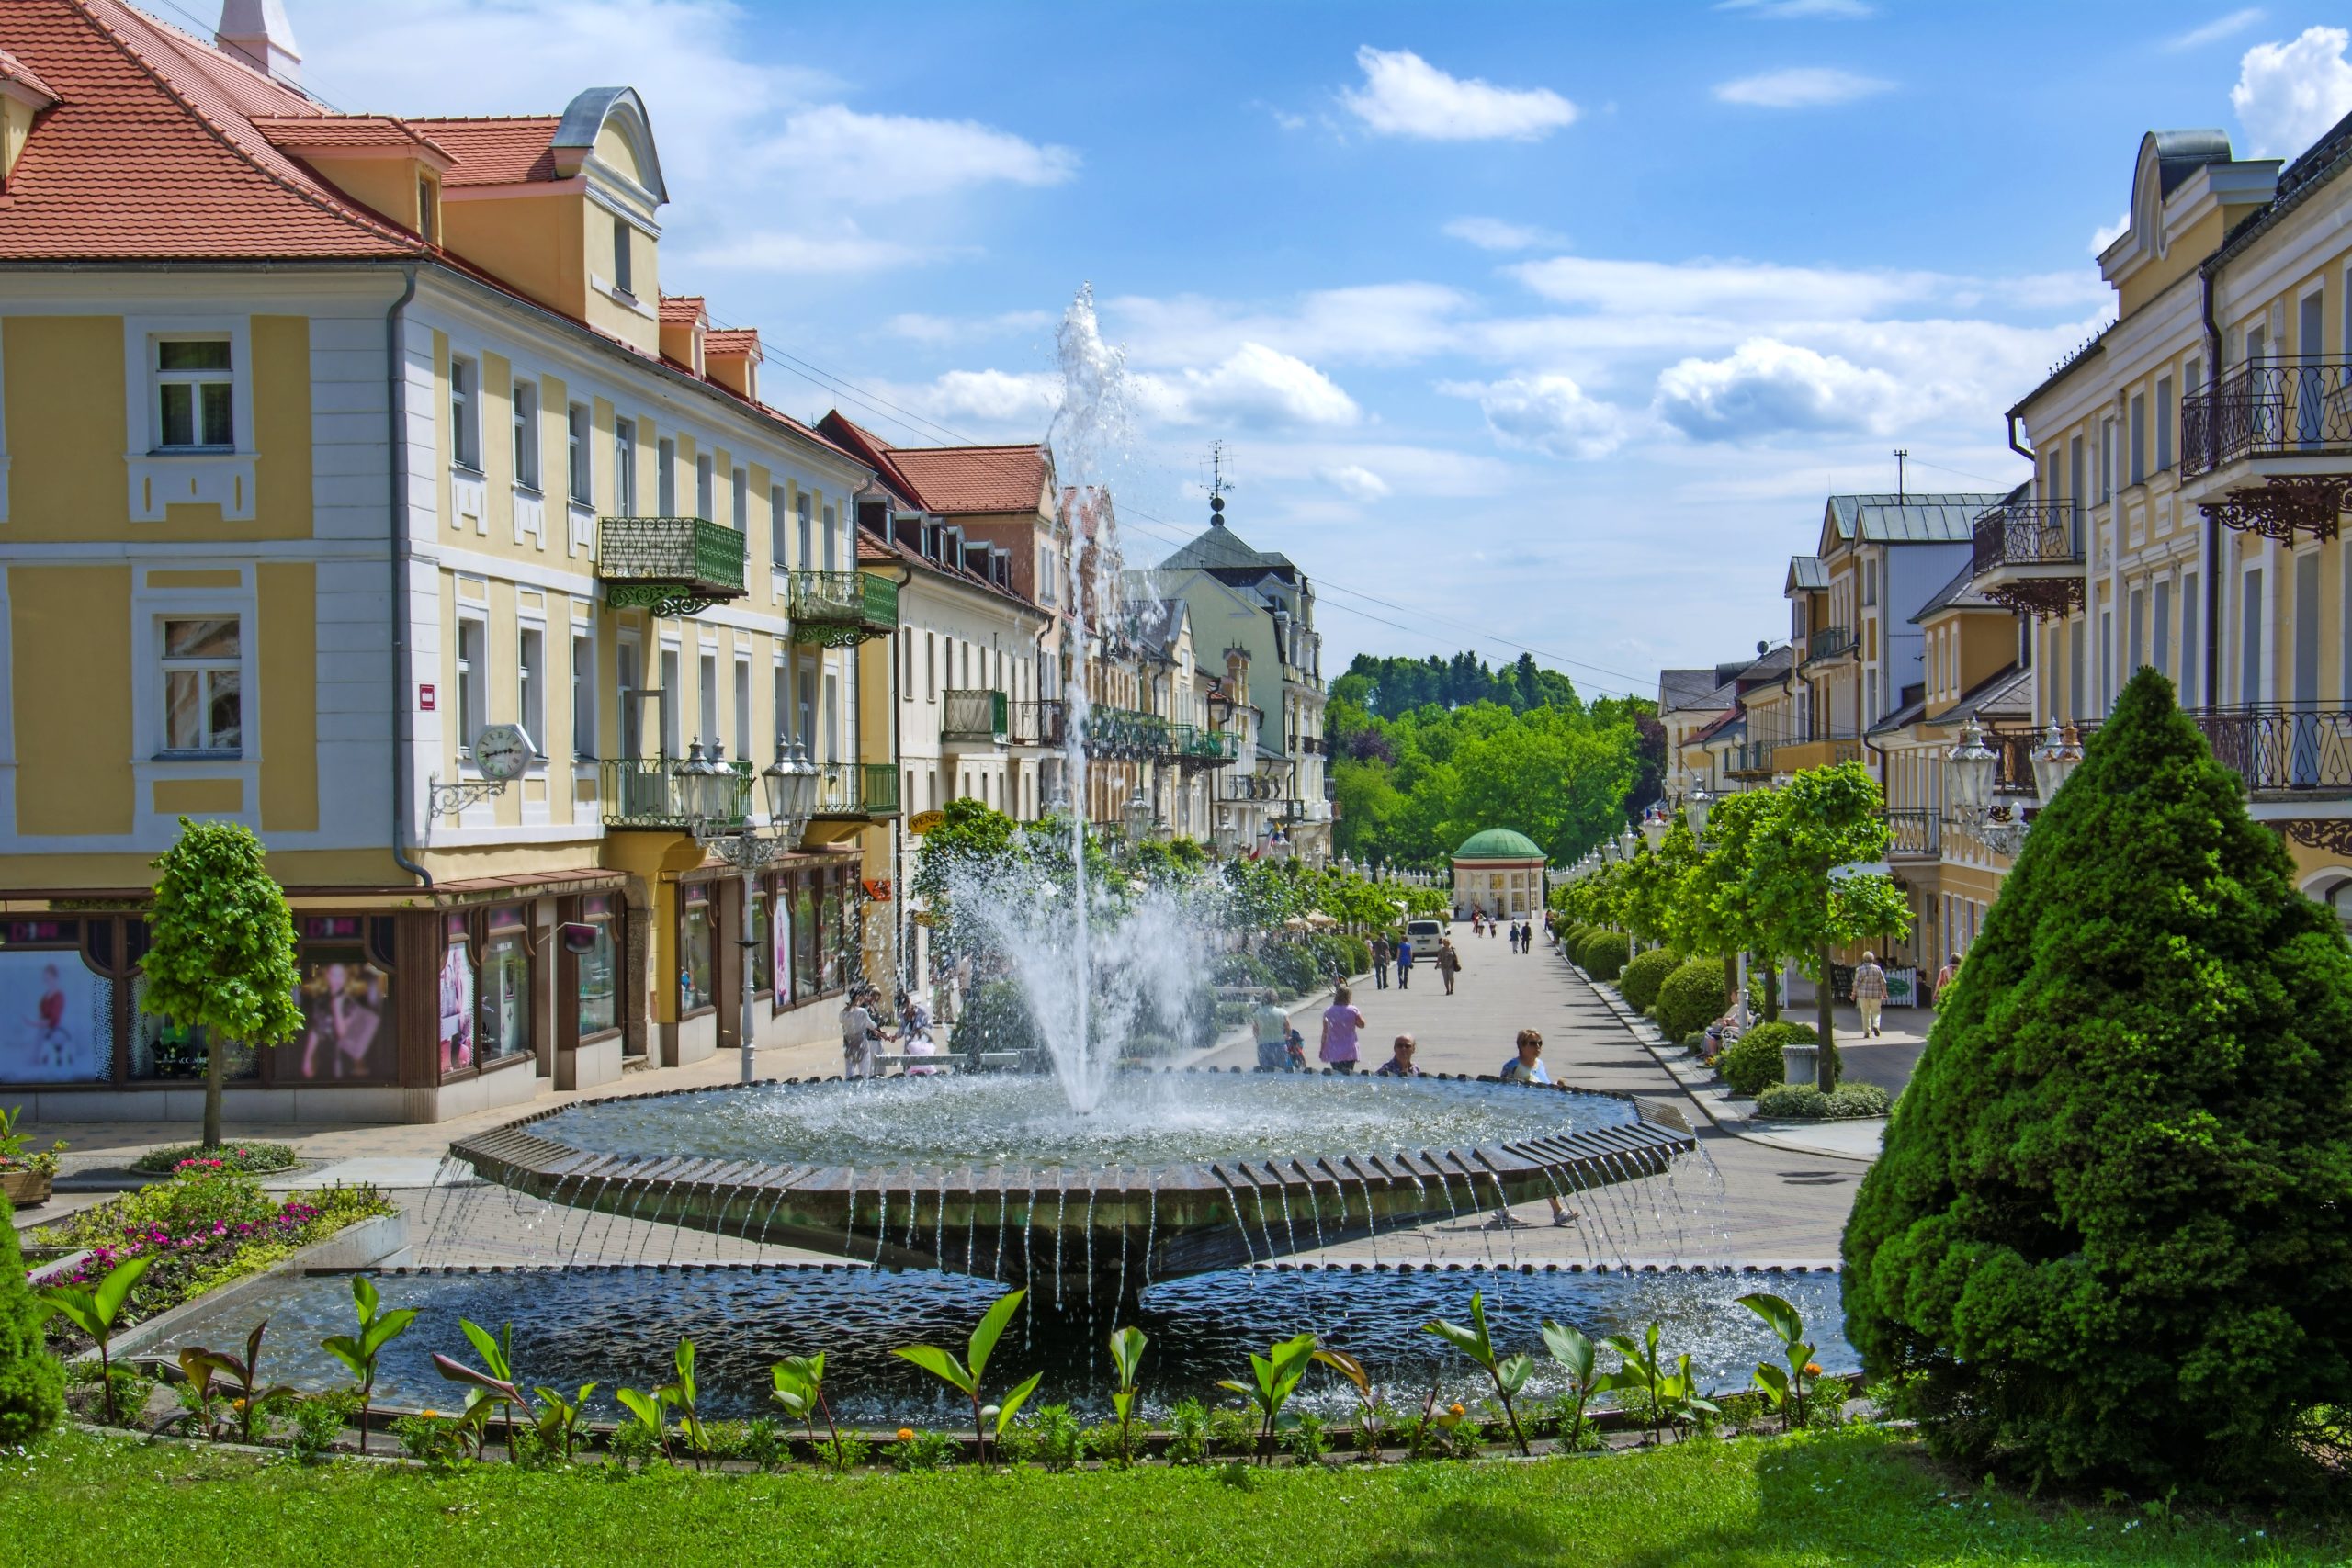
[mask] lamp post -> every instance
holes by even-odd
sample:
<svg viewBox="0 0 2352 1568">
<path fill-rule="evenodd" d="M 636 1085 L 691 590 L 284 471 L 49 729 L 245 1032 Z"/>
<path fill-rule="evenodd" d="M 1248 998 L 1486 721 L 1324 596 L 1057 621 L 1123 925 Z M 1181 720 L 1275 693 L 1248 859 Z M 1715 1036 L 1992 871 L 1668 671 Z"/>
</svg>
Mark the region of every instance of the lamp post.
<svg viewBox="0 0 2352 1568">
<path fill-rule="evenodd" d="M 1138 786 L 1123 809 L 1129 855 L 1133 856 L 1149 834 L 1153 819 L 1151 802 Z"/>
<path fill-rule="evenodd" d="M 739 1033 L 741 1051 L 741 1082 L 752 1081 L 755 1026 L 753 952 L 760 941 L 753 933 L 754 883 L 760 870 L 788 851 L 805 830 L 815 803 L 820 771 L 797 739 L 788 748 L 780 738 L 775 761 L 759 775 L 768 818 L 768 831 L 762 833 L 747 809 L 737 809 L 738 773 L 724 765 L 723 754 L 715 743 L 709 759 L 702 758 L 698 743 L 677 772 L 687 779 L 684 787 L 696 840 L 741 873 L 738 945 L 741 949 Z"/>
<path fill-rule="evenodd" d="M 2020 821 L 2003 818 L 1994 801 L 1997 756 L 1985 743 L 1981 726 L 1973 716 L 1963 724 L 1960 738 L 1945 759 L 1948 795 L 1957 809 L 1961 826 L 1994 852 L 2015 855 L 2021 846 L 2026 826 Z"/>
<path fill-rule="evenodd" d="M 1654 852 L 1659 849 L 1671 826 L 1671 821 L 1663 800 L 1652 804 L 1644 813 L 1640 826 L 1640 834 Z"/>
<path fill-rule="evenodd" d="M 2032 750 L 2031 759 L 2040 803 L 2045 809 L 2084 758 L 2076 727 L 2070 724 L 2062 728 L 2053 717 L 2047 726 L 2041 743 Z"/>
<path fill-rule="evenodd" d="M 1687 824 L 1694 838 L 1703 842 L 1705 825 L 1713 803 L 1713 797 L 1701 785 L 1694 784 L 1686 797 L 1683 808 Z"/>
</svg>

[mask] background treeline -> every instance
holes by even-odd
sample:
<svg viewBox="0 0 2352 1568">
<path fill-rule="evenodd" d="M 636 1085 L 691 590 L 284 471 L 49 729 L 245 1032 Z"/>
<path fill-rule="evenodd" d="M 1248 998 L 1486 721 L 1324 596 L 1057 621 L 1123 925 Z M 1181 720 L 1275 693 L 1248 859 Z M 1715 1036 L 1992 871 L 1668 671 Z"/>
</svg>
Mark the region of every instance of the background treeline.
<svg viewBox="0 0 2352 1568">
<path fill-rule="evenodd" d="M 1615 835 L 1659 794 L 1665 739 L 1652 703 L 1637 698 L 1582 699 L 1566 675 L 1539 668 L 1530 655 L 1497 670 L 1466 651 L 1444 660 L 1358 657 L 1332 684 L 1326 725 L 1339 803 L 1338 844 L 1360 861 L 1436 868 L 1470 834 L 1490 827 L 1512 827 L 1536 840 L 1555 863 L 1571 863 L 1605 836 Z"/>
</svg>

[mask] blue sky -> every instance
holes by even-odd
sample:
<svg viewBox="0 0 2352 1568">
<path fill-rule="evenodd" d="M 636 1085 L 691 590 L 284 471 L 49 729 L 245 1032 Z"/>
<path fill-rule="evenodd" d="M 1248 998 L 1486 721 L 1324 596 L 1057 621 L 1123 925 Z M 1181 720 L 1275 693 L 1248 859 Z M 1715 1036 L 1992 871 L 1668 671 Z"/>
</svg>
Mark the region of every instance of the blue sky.
<svg viewBox="0 0 2352 1568">
<path fill-rule="evenodd" d="M 1330 653 L 1533 649 L 1590 689 L 1652 688 L 1657 666 L 1731 658 L 1787 628 L 1779 590 L 1787 556 L 1810 548 L 1828 489 L 1893 488 L 1894 446 L 1910 449 L 1912 488 L 2000 491 L 2022 479 L 2000 412 L 2111 311 L 2092 237 L 2120 219 L 2141 133 L 2178 125 L 2224 127 L 2242 153 L 2291 154 L 2352 104 L 2346 34 L 2308 6 L 1914 4 L 1792 0 L 1713 5 L 788 6 L 745 0 L 287 0 L 312 86 L 341 107 L 413 112 L 553 111 L 583 85 L 628 83 L 646 95 L 670 179 L 663 285 L 707 295 L 718 318 L 763 330 L 768 400 L 801 414 L 835 405 L 901 440 L 1035 438 L 1053 412 L 1053 324 L 1082 281 L 1138 380 L 1136 437 L 1113 468 L 1133 558 L 1152 558 L 1203 521 L 1206 445 L 1228 443 L 1238 530 L 1318 578 Z"/>
</svg>

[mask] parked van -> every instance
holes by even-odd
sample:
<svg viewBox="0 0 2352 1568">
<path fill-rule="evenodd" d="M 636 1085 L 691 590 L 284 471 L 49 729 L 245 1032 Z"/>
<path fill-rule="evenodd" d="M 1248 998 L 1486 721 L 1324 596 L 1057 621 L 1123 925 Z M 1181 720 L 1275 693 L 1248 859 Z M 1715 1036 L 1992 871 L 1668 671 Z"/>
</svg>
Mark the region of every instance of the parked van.
<svg viewBox="0 0 2352 1568">
<path fill-rule="evenodd" d="M 1417 918 L 1408 920 L 1405 930 L 1406 937 L 1415 944 L 1417 953 L 1433 949 L 1445 933 L 1445 923 L 1434 918 Z"/>
</svg>

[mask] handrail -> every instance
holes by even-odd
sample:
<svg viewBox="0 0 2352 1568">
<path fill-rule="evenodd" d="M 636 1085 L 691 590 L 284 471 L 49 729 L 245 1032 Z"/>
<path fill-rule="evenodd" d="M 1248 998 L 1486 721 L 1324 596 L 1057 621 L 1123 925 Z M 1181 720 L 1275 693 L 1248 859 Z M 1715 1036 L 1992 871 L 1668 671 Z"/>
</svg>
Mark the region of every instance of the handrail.
<svg viewBox="0 0 2352 1568">
<path fill-rule="evenodd" d="M 1973 529 L 1973 572 L 1982 574 L 1999 567 L 2027 565 L 2079 565 L 2085 560 L 2080 506 L 2072 501 L 2007 502 L 1980 514 Z"/>
<path fill-rule="evenodd" d="M 2181 467 L 2184 476 L 2202 475 L 2245 457 L 2352 447 L 2352 359 L 2314 356 L 2296 356 L 2242 365 L 2223 374 L 2206 389 L 2183 398 L 2180 410 Z"/>
<path fill-rule="evenodd" d="M 1804 663 L 1808 664 L 1841 656 L 1854 650 L 1858 645 L 1858 639 L 1852 628 L 1843 626 L 1833 626 L 1817 628 L 1807 635 Z"/>
<path fill-rule="evenodd" d="M 2191 710 L 2190 716 L 2204 735 L 2216 761 L 2235 772 L 2249 793 L 2259 794 L 2352 789 L 2352 711 L 2282 705 L 2235 705 Z"/>
</svg>

